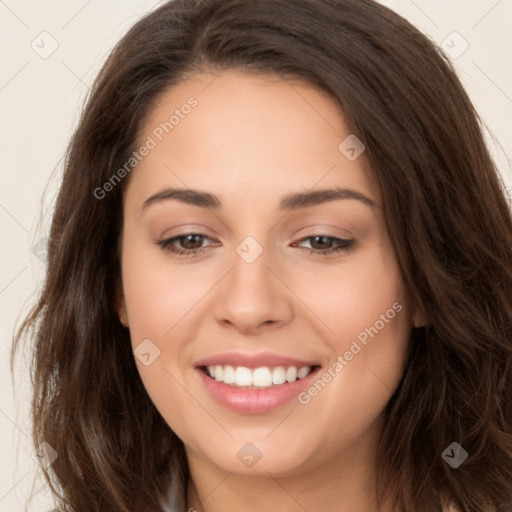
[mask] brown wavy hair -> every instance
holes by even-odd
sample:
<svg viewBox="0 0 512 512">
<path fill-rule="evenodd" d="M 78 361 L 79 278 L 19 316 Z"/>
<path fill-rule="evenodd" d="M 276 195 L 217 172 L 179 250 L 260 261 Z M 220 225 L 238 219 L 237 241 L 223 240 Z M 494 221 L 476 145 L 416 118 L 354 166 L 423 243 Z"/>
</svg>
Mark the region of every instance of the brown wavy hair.
<svg viewBox="0 0 512 512">
<path fill-rule="evenodd" d="M 120 279 L 119 241 L 123 216 L 123 194 L 129 175 L 100 200 L 94 194 L 134 152 L 142 125 L 157 101 L 169 88 L 197 72 L 220 72 L 227 69 L 305 81 L 328 93 L 341 106 L 353 132 L 365 143 L 368 160 L 381 188 L 385 218 L 410 297 L 425 313 L 427 325 L 413 330 L 403 378 L 385 410 L 386 419 L 378 450 L 378 498 L 390 497 L 398 512 L 438 512 L 449 503 L 463 512 L 501 509 L 512 504 L 512 220 L 501 177 L 484 141 L 483 124 L 448 59 L 438 46 L 395 12 L 371 0 L 173 0 L 142 18 L 118 43 L 99 73 L 66 154 L 65 170 L 54 213 L 49 240 L 47 273 L 40 299 L 17 330 L 12 349 L 11 368 L 22 337 L 32 340 L 33 438 L 36 446 L 47 441 L 59 456 L 43 473 L 60 507 L 73 511 L 161 511 L 170 482 L 178 496 L 178 511 L 185 511 L 188 471 L 183 446 L 151 402 L 139 376 L 130 343 L 129 331 L 121 325 L 114 307 L 116 285 Z M 458 469 L 452 469 L 440 455 L 453 442 L 458 442 L 470 455 Z"/>
</svg>

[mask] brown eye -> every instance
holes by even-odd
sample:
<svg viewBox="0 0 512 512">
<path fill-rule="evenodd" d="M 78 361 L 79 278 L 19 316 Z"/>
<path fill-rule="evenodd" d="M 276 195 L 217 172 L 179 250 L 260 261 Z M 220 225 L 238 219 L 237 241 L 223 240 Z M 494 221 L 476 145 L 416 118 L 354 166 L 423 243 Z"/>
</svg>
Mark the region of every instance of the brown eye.
<svg viewBox="0 0 512 512">
<path fill-rule="evenodd" d="M 155 242 L 158 245 L 165 251 L 179 255 L 193 256 L 204 251 L 203 241 L 210 240 L 208 236 L 198 233 L 188 233 L 181 235 L 169 239 L 159 240 Z"/>
<path fill-rule="evenodd" d="M 180 241 L 180 246 L 186 250 L 194 250 L 201 247 L 205 236 L 198 234 L 189 234 L 182 236 L 176 238 Z"/>
<path fill-rule="evenodd" d="M 310 240 L 310 247 L 301 247 L 305 250 L 312 254 L 325 255 L 325 256 L 343 251 L 348 251 L 353 248 L 356 240 L 341 239 L 326 235 L 315 235 L 303 238 L 300 242 Z"/>
</svg>

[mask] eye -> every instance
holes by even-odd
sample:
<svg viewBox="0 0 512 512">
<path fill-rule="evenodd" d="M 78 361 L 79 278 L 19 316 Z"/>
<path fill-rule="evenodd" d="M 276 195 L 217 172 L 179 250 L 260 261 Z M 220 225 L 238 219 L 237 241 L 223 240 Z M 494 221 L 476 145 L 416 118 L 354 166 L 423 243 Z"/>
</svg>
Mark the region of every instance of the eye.
<svg viewBox="0 0 512 512">
<path fill-rule="evenodd" d="M 180 256 L 188 256 L 192 257 L 200 253 L 204 252 L 203 244 L 204 240 L 208 240 L 209 236 L 198 233 L 186 233 L 188 234 L 179 235 L 169 239 L 161 240 L 156 242 L 164 251 L 176 254 Z M 181 248 L 176 246 L 178 242 Z"/>
<path fill-rule="evenodd" d="M 302 249 L 307 251 L 308 253 L 326 256 L 332 254 L 344 251 L 347 252 L 352 249 L 356 241 L 352 239 L 342 239 L 322 234 L 305 237 L 298 242 L 308 241 L 309 239 L 311 247 L 302 247 Z"/>
</svg>

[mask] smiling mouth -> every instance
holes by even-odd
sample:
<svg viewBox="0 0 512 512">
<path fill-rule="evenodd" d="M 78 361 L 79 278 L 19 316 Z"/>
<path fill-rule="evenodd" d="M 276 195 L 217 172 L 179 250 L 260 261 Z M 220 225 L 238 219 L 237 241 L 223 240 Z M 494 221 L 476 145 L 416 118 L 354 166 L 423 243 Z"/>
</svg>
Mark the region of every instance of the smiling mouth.
<svg viewBox="0 0 512 512">
<path fill-rule="evenodd" d="M 257 390 L 274 388 L 291 383 L 304 378 L 321 366 L 317 365 L 296 367 L 297 366 L 278 366 L 272 367 L 266 366 L 258 367 L 253 369 L 242 366 L 222 365 L 215 365 L 213 366 L 201 366 L 200 369 L 211 379 L 228 385 L 236 388 Z"/>
</svg>

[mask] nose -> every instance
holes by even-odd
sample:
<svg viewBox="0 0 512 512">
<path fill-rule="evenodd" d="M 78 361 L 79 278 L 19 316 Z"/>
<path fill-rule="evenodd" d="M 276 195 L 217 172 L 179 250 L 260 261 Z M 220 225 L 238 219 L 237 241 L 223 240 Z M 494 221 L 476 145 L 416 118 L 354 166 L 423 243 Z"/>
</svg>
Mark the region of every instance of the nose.
<svg viewBox="0 0 512 512">
<path fill-rule="evenodd" d="M 244 334 L 252 334 L 271 329 L 275 329 L 289 322 L 293 316 L 293 294 L 286 284 L 286 278 L 275 261 L 271 261 L 270 251 L 264 249 L 262 253 L 252 262 L 237 253 L 234 258 L 232 269 L 222 281 L 216 298 L 215 315 L 217 321 L 225 326 L 233 328 Z"/>
</svg>

